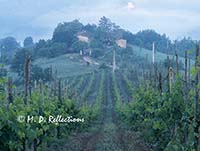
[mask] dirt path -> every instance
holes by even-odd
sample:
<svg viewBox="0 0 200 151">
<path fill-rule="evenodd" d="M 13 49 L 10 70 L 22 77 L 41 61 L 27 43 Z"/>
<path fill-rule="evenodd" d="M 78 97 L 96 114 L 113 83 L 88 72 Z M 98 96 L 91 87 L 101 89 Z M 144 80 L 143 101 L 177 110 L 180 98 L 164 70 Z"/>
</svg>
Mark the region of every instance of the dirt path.
<svg viewBox="0 0 200 151">
<path fill-rule="evenodd" d="M 92 130 L 87 133 L 77 135 L 71 139 L 69 139 L 69 141 L 62 150 L 71 151 L 148 151 L 148 149 L 139 141 L 138 140 L 135 133 L 126 130 L 121 127 L 119 122 L 118 121 L 115 110 L 115 102 L 112 98 L 112 87 L 111 89 L 112 81 L 111 77 L 112 78 L 110 73 L 107 73 L 106 77 L 105 86 L 105 92 L 104 90 L 105 95 L 102 106 L 102 111 L 101 116 L 99 122 L 95 124 L 92 128 Z"/>
</svg>

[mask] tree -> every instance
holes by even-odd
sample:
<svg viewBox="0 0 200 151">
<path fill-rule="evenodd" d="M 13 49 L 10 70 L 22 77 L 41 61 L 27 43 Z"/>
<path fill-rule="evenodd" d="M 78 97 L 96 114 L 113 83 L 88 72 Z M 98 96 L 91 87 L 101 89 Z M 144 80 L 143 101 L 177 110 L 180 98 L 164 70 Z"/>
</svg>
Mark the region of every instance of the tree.
<svg viewBox="0 0 200 151">
<path fill-rule="evenodd" d="M 103 50 L 103 43 L 101 41 L 97 39 L 93 39 L 90 43 L 90 47 L 93 48 L 102 48 Z"/>
<path fill-rule="evenodd" d="M 92 51 L 92 57 L 96 58 L 101 57 L 104 55 L 104 51 L 103 50 L 98 48 L 94 48 Z"/>
<path fill-rule="evenodd" d="M 32 65 L 34 66 L 31 66 L 31 79 L 32 81 L 37 80 L 35 81 L 42 80 L 46 82 L 50 80 L 50 68 L 46 68 L 44 69 L 36 65 Z"/>
<path fill-rule="evenodd" d="M 88 43 L 80 41 L 76 41 L 78 42 L 73 43 L 72 47 L 74 52 L 79 52 L 81 50 L 87 49 L 88 47 Z"/>
<path fill-rule="evenodd" d="M 42 57 L 40 56 L 41 54 L 42 49 L 44 54 L 45 53 L 45 49 L 48 45 L 48 44 L 45 40 L 41 39 L 43 40 L 39 40 L 38 44 L 37 42 L 34 49 L 34 53 L 33 51 L 34 55 L 33 54 L 34 58 Z"/>
<path fill-rule="evenodd" d="M 95 38 L 102 42 L 105 45 L 112 45 L 114 40 L 111 34 L 112 28 L 112 24 L 111 20 L 107 18 L 104 15 L 99 21 L 99 26 L 96 31 Z"/>
<path fill-rule="evenodd" d="M 15 55 L 11 63 L 11 69 L 16 72 L 19 74 L 17 75 L 23 76 L 24 70 L 24 65 L 27 54 L 29 54 L 29 51 L 27 49 L 21 48 L 23 49 L 19 49 L 17 50 Z"/>
<path fill-rule="evenodd" d="M 65 54 L 66 52 L 67 54 L 67 45 L 65 43 L 61 43 L 53 42 L 55 43 L 51 43 L 47 45 L 44 47 L 42 47 L 36 50 L 37 51 L 36 55 L 38 56 L 36 57 L 47 57 L 49 58 L 54 57 Z"/>
<path fill-rule="evenodd" d="M 23 44 L 25 48 L 29 48 L 33 47 L 34 43 L 33 42 L 33 38 L 31 37 L 26 37 L 24 40 Z"/>
<path fill-rule="evenodd" d="M 130 42 L 134 40 L 134 34 L 129 31 L 127 31 L 123 33 L 123 38 L 127 40 L 127 42 Z"/>
<path fill-rule="evenodd" d="M 104 16 L 99 20 L 99 25 L 95 33 L 94 38 L 95 39 L 97 40 L 95 41 L 100 41 L 96 43 L 101 43 L 105 46 L 111 46 L 115 44 L 115 41 L 121 38 L 122 38 L 122 34 L 123 30 L 118 26 L 114 23 L 112 23 L 110 19 L 109 19 Z"/>
<path fill-rule="evenodd" d="M 94 24 L 90 25 L 92 24 L 88 24 L 84 26 L 83 29 L 84 30 L 87 32 L 91 35 L 93 35 L 95 31 L 97 28 L 98 27 Z"/>
<path fill-rule="evenodd" d="M 14 37 L 7 37 L 5 38 L 0 40 L 0 45 L 1 55 L 4 59 L 4 63 L 10 62 L 13 55 L 17 49 L 18 47 L 19 49 L 20 45 L 16 40 Z"/>
<path fill-rule="evenodd" d="M 53 42 L 63 43 L 67 44 L 70 48 L 72 44 L 76 41 L 77 41 L 77 39 L 76 34 L 82 30 L 83 26 L 78 20 L 75 20 L 71 22 L 62 23 L 58 24 L 58 25 L 54 31 L 52 41 L 53 39 Z"/>
<path fill-rule="evenodd" d="M 36 43 L 36 50 L 42 48 L 44 48 L 47 44 L 47 42 L 46 41 L 42 39 L 41 41 L 40 39 L 38 43 Z"/>
<path fill-rule="evenodd" d="M 112 31 L 112 28 L 113 24 L 110 19 L 105 17 L 104 15 L 101 19 L 100 17 L 99 24 L 99 28 L 100 28 L 105 31 L 110 32 Z"/>
</svg>

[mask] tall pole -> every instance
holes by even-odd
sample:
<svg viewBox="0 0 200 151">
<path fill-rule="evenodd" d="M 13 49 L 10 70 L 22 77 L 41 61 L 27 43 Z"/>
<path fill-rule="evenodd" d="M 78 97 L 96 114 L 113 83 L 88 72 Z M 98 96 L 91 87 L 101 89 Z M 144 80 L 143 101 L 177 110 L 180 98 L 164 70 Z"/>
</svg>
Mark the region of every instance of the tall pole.
<svg viewBox="0 0 200 151">
<path fill-rule="evenodd" d="M 172 85 L 174 81 L 174 74 L 173 69 L 174 68 L 170 67 L 168 73 L 169 78 L 168 76 L 169 80 L 169 93 L 173 92 L 172 91 Z"/>
<path fill-rule="evenodd" d="M 176 52 L 176 68 L 177 72 L 176 70 L 177 74 L 179 74 L 179 67 L 178 58 L 178 54 Z"/>
<path fill-rule="evenodd" d="M 167 40 L 167 55 L 169 55 L 169 40 Z"/>
<path fill-rule="evenodd" d="M 12 83 L 12 79 L 10 76 L 8 79 L 8 89 L 7 87 L 8 94 L 8 98 L 7 99 L 9 104 L 13 102 L 13 96 L 12 92 L 13 94 Z"/>
<path fill-rule="evenodd" d="M 0 46 L 0 59 L 2 56 L 2 48 Z"/>
<path fill-rule="evenodd" d="M 0 60 L 3 65 L 3 50 L 4 46 L 1 46 L 0 49 L 0 56 L 1 60 Z"/>
<path fill-rule="evenodd" d="M 154 66 L 155 60 L 155 43 L 153 41 L 152 50 L 152 62 Z"/>
<path fill-rule="evenodd" d="M 25 85 L 24 89 L 25 87 L 24 92 L 24 103 L 27 104 L 28 89 L 29 87 L 30 73 L 30 57 L 28 54 L 26 57 L 24 69 L 24 81 Z"/>
<path fill-rule="evenodd" d="M 152 75 L 154 80 L 154 87 L 156 87 L 157 83 L 157 74 L 155 62 L 155 44 L 153 41 L 152 48 L 152 69 L 153 70 L 152 73 L 153 71 Z"/>
<path fill-rule="evenodd" d="M 57 90 L 57 68 L 55 72 L 54 87 L 54 95 L 55 97 L 57 93 L 56 88 Z"/>
<path fill-rule="evenodd" d="M 191 66 L 191 61 L 189 57 L 189 64 L 188 73 L 188 77 L 189 87 L 190 85 L 190 80 L 191 82 L 190 78 L 191 78 L 190 74 Z"/>
<path fill-rule="evenodd" d="M 195 137 L 194 144 L 194 149 L 197 151 L 198 151 L 199 141 L 199 135 L 198 137 L 199 133 L 198 118 L 198 108 L 199 92 L 198 88 L 199 76 L 198 78 L 199 74 L 198 68 L 199 64 L 198 58 L 199 56 L 199 46 L 196 46 L 196 55 L 195 68 L 196 72 L 197 72 L 195 76 L 195 92 L 194 107 L 194 119 L 195 123 L 194 130 Z"/>
<path fill-rule="evenodd" d="M 185 76 L 186 88 L 187 90 L 187 86 L 188 76 L 188 62 L 187 51 L 185 51 Z"/>
<path fill-rule="evenodd" d="M 60 102 L 61 104 L 62 102 L 62 97 L 61 94 L 62 96 L 61 92 L 62 94 L 61 90 L 62 92 L 61 84 L 61 80 L 59 78 L 58 85 L 58 99 Z"/>
<path fill-rule="evenodd" d="M 113 74 L 115 72 L 116 68 L 116 63 L 115 54 L 115 50 L 113 50 Z"/>
</svg>

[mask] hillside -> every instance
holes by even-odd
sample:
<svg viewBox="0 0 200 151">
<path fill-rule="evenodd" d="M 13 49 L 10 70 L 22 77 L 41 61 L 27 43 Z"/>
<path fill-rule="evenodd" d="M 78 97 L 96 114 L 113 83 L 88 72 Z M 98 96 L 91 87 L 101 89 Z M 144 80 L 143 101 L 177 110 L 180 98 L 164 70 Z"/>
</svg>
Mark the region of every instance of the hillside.
<svg viewBox="0 0 200 151">
<path fill-rule="evenodd" d="M 34 65 L 37 65 L 43 68 L 47 68 L 51 66 L 51 64 L 54 71 L 54 73 L 57 68 L 57 73 L 59 78 L 66 78 L 71 76 L 84 74 L 86 73 L 90 73 L 99 68 L 101 64 L 105 63 L 106 64 L 109 66 L 110 66 L 109 62 L 106 60 L 110 60 L 111 63 L 112 61 L 112 51 L 109 52 L 107 52 L 106 55 L 97 59 L 91 57 L 87 57 L 98 63 L 95 63 L 87 65 L 86 59 L 78 54 L 70 54 L 62 55 L 58 57 L 49 59 L 45 58 L 40 58 L 33 62 Z M 146 48 L 141 48 L 137 46 L 131 45 L 129 45 L 132 49 L 134 55 L 142 58 L 144 59 L 148 58 L 147 59 L 150 64 L 152 61 L 152 50 L 144 49 Z M 163 62 L 166 58 L 167 60 L 167 54 L 160 52 L 156 52 L 155 55 L 155 62 Z M 180 60 L 183 64 L 186 58 L 180 57 L 179 58 L 179 62 Z M 175 59 L 175 56 L 171 55 L 169 55 L 169 58 L 171 59 L 174 57 Z M 192 65 L 194 62 L 192 59 L 191 61 Z M 132 60 L 133 62 L 135 61 L 133 60 Z"/>
<path fill-rule="evenodd" d="M 192 113 L 194 93 L 192 93 L 193 79 L 192 74 L 188 71 L 192 66 L 185 68 L 185 58 L 179 57 L 180 64 L 176 64 L 174 55 L 169 55 L 170 60 L 166 60 L 167 54 L 156 50 L 155 59 L 156 64 L 152 67 L 152 51 L 132 44 L 124 39 L 120 39 L 122 48 L 119 46 L 115 38 L 120 37 L 112 37 L 113 31 L 107 34 L 106 30 L 101 31 L 102 27 L 98 29 L 96 34 L 104 34 L 98 37 L 91 35 L 81 37 L 85 42 L 79 41 L 74 33 L 65 33 L 65 24 L 59 26 L 63 28 L 61 31 L 57 29 L 53 40 L 39 42 L 32 49 L 20 48 L 16 53 L 11 65 L 5 65 L 9 72 L 0 81 L 0 87 L 3 88 L 0 92 L 0 96 L 3 100 L 0 110 L 0 114 L 3 118 L 4 113 L 8 110 L 7 106 L 9 103 L 9 114 L 2 121 L 7 124 L 3 127 L 3 136 L 0 137 L 4 138 L 7 132 L 12 133 L 12 129 L 17 129 L 17 133 L 10 138 L 6 139 L 7 143 L 0 141 L 0 150 L 7 150 L 13 147 L 24 150 L 26 150 L 26 142 L 34 146 L 35 150 L 39 150 L 94 151 L 100 151 L 104 150 L 113 151 L 132 151 L 175 150 L 179 150 L 183 148 L 182 144 L 178 146 L 176 145 L 184 141 L 185 130 L 189 133 L 188 138 L 193 137 L 193 117 Z M 46 123 L 46 121 L 32 124 L 21 120 L 26 119 L 26 113 L 37 116 L 43 115 L 45 119 L 54 116 L 55 123 Z M 66 39 L 66 34 L 72 35 L 73 41 L 67 38 L 68 44 L 64 43 Z M 190 149 L 193 142 L 188 141 L 188 146 L 183 147 Z M 11 125 L 6 123 L 9 119 L 17 125 Z M 11 141 L 18 145 L 7 145 Z M 188 119 L 191 123 L 181 120 L 184 118 Z M 169 64 L 174 70 L 168 70 Z M 74 22 L 81 28 L 83 27 L 77 22 Z M 181 127 L 182 123 L 188 126 Z M 177 68 L 181 72 L 175 72 Z M 74 120 L 80 121 L 75 124 Z M 177 142 L 173 141 L 176 136 Z M 70 123 L 63 123 L 65 120 Z M 64 115 L 68 116 L 66 120 Z M 193 65 L 194 61 L 190 64 Z"/>
<path fill-rule="evenodd" d="M 3 36 L 0 32 L 0 151 L 200 151 L 200 42 L 194 34 L 198 33 L 199 4 L 195 3 L 196 0 L 183 3 L 179 0 L 161 1 L 156 0 L 151 2 L 135 0 L 128 1 L 122 0 L 101 1 L 83 0 L 64 0 L 52 1 L 30 0 L 26 1 L 18 0 L 12 1 L 0 0 L 0 22 L 2 30 L 5 30 Z"/>
<path fill-rule="evenodd" d="M 151 62 L 152 62 L 152 50 L 150 50 L 143 48 L 137 47 L 139 46 L 129 45 L 133 48 L 133 52 L 137 55 L 145 58 L 147 57 L 148 61 Z M 167 60 L 167 54 L 165 53 L 161 53 L 163 52 L 156 51 L 155 54 L 155 62 L 161 62 L 165 60 L 166 58 Z M 179 62 L 180 60 L 183 64 L 185 60 L 185 58 L 184 57 L 179 56 Z M 170 54 L 168 55 L 171 60 L 174 56 L 174 60 L 175 59 L 175 55 L 172 55 Z M 194 64 L 194 60 L 191 59 L 191 63 Z"/>
<path fill-rule="evenodd" d="M 40 58 L 33 62 L 34 65 L 37 65 L 43 68 L 47 68 L 51 66 L 52 66 L 53 70 L 54 73 L 56 69 L 57 71 L 58 78 L 65 78 L 71 76 L 75 76 L 79 75 L 93 72 L 94 70 L 98 68 L 98 66 L 94 64 L 87 65 L 87 62 L 78 54 L 67 54 L 58 57 L 49 59 L 45 58 Z"/>
</svg>

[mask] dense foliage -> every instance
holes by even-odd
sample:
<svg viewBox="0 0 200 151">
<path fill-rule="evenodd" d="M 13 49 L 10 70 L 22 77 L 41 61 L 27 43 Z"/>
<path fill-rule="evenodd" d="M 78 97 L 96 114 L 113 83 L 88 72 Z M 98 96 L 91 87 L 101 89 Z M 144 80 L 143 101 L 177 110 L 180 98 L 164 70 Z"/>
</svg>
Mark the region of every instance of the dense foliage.
<svg viewBox="0 0 200 151">
<path fill-rule="evenodd" d="M 50 146 L 58 140 L 66 139 L 73 132 L 81 131 L 88 128 L 89 125 L 92 120 L 95 120 L 98 114 L 99 103 L 92 108 L 88 105 L 77 107 L 75 101 L 70 99 L 62 93 L 62 96 L 60 97 L 61 89 L 56 92 L 56 96 L 52 94 L 51 89 L 47 86 L 43 87 L 40 82 L 37 88 L 33 89 L 33 93 L 29 96 L 26 104 L 24 103 L 24 99 L 22 95 L 13 96 L 12 102 L 9 103 L 7 100 L 5 88 L 8 81 L 4 78 L 0 78 L 0 87 L 3 88 L 0 92 L 0 100 L 1 98 L 0 107 L 0 150 L 23 150 L 27 149 L 42 150 L 46 150 L 47 146 Z M 65 123 L 56 121 L 51 123 L 48 122 L 49 115 L 50 116 L 58 117 L 56 116 L 60 115 L 65 118 L 72 116 L 69 122 Z M 73 118 L 78 118 L 82 122 L 73 122 Z M 47 122 L 43 121 L 39 122 L 42 116 L 47 120 Z M 34 120 L 32 118 L 33 116 Z"/>
<path fill-rule="evenodd" d="M 137 45 L 141 48 L 152 49 L 152 44 L 154 41 L 157 51 L 174 54 L 175 52 L 181 56 L 185 55 L 185 50 L 193 49 L 195 42 L 189 38 L 184 38 L 181 40 L 171 41 L 165 34 L 161 35 L 152 30 L 147 30 L 141 31 L 135 34 L 122 29 L 106 17 L 102 17 L 97 25 L 84 25 L 77 20 L 70 22 L 60 23 L 54 31 L 52 39 L 48 40 L 39 40 L 35 45 L 31 36 L 24 39 L 24 48 L 21 48 L 14 38 L 9 37 L 0 41 L 1 51 L 7 53 L 11 51 L 16 52 L 11 62 L 11 70 L 18 73 L 21 78 L 19 85 L 15 86 L 11 84 L 10 78 L 1 72 L 0 85 L 0 150 L 25 150 L 25 148 L 37 150 L 45 150 L 47 146 L 52 143 L 66 141 L 69 136 L 74 132 L 80 132 L 90 127 L 90 122 L 100 118 L 107 121 L 117 130 L 121 130 L 120 124 L 132 131 L 138 132 L 144 141 L 155 151 L 194 151 L 195 137 L 199 137 L 198 129 L 194 132 L 196 127 L 199 127 L 199 116 L 195 122 L 194 115 L 194 108 L 195 104 L 193 100 L 199 96 L 199 89 L 198 78 L 193 78 L 200 72 L 196 68 L 189 71 L 187 66 L 180 61 L 173 58 L 164 59 L 154 64 L 150 63 L 147 57 L 140 57 L 135 54 L 133 45 Z M 64 60 L 70 59 L 74 63 L 79 64 L 86 70 L 83 59 L 80 55 L 72 56 L 64 55 L 68 53 L 80 53 L 80 50 L 85 51 L 92 51 L 91 57 L 97 61 L 93 71 L 83 75 L 79 73 L 79 76 L 57 78 L 57 68 L 54 76 L 51 68 L 43 68 L 30 62 L 30 68 L 25 70 L 27 57 L 30 57 L 32 62 L 37 59 L 46 57 L 48 59 L 63 55 Z M 23 116 L 22 119 L 30 115 L 39 120 L 41 116 L 47 117 L 51 115 L 56 116 L 56 115 L 69 116 L 84 118 L 86 122 L 80 123 L 67 123 L 67 124 L 56 122 L 51 124 L 44 122 L 21 122 L 18 117 Z M 128 43 L 127 48 L 123 49 L 116 46 L 116 40 L 122 38 L 126 39 Z M 1 56 L 1 61 L 6 63 L 8 60 L 8 54 Z M 79 41 L 78 34 L 87 37 L 85 41 Z M 116 62 L 116 71 L 111 72 L 113 66 L 114 58 Z M 173 79 L 169 79 L 169 66 L 172 71 Z M 116 122 L 115 112 L 121 120 Z M 194 80 L 197 92 L 195 97 L 194 84 Z M 71 69 L 80 71 L 74 65 Z M 185 69 L 186 80 L 182 78 Z M 24 80 L 30 85 L 26 85 L 24 91 Z M 24 74 L 29 71 L 30 77 Z M 195 54 L 189 54 L 191 58 Z M 189 73 L 193 71 L 193 77 Z M 190 75 L 191 79 L 186 78 Z M 105 122 L 100 121 L 106 126 Z M 120 127 L 115 126 L 119 123 Z M 61 67 L 61 70 L 67 70 Z"/>
<path fill-rule="evenodd" d="M 170 92 L 167 88 L 162 94 L 158 89 L 154 87 L 152 82 L 148 81 L 140 85 L 140 87 L 132 91 L 134 94 L 134 101 L 127 104 L 121 105 L 121 108 L 118 107 L 120 117 L 132 130 L 140 132 L 141 137 L 147 142 L 148 142 L 153 149 L 154 150 L 158 151 L 162 150 L 167 151 L 189 151 L 193 150 L 194 139 L 196 134 L 194 136 L 194 127 L 195 123 L 193 120 L 193 114 L 194 112 L 193 107 L 194 105 L 192 100 L 194 97 L 194 92 L 191 88 L 190 92 L 185 92 L 185 85 L 180 78 L 181 77 L 176 77 L 176 81 L 173 86 Z M 132 85 L 129 80 L 129 85 Z"/>
<path fill-rule="evenodd" d="M 5 64 L 10 63 L 11 60 L 15 52 L 20 46 L 20 45 L 16 40 L 14 37 L 7 37 L 3 39 L 0 39 L 0 46 L 1 58 L 0 62 L 3 62 Z"/>
</svg>

